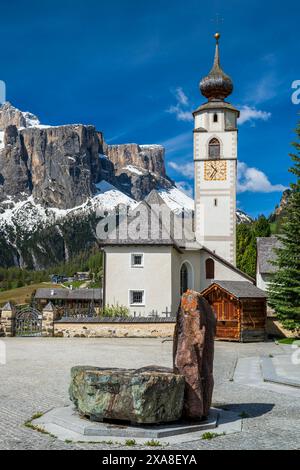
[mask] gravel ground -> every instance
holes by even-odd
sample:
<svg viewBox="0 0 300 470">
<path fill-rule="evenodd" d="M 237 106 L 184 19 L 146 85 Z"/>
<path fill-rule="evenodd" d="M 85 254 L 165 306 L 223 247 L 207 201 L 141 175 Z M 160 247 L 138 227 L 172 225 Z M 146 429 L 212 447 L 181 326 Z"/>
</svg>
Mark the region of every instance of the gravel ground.
<svg viewBox="0 0 300 470">
<path fill-rule="evenodd" d="M 139 367 L 156 364 L 170 367 L 172 363 L 172 342 L 155 339 L 96 339 L 16 338 L 6 338 L 2 340 L 6 346 L 7 364 L 0 366 L 0 449 L 121 449 L 125 447 L 100 444 L 75 444 L 62 442 L 25 427 L 24 423 L 38 412 L 45 412 L 54 407 L 68 405 L 68 388 L 70 368 L 75 365 L 95 365 L 105 367 Z M 216 342 L 214 406 L 224 407 L 247 415 L 243 421 L 243 431 L 236 434 L 220 436 L 208 441 L 199 440 L 178 445 L 176 449 L 190 450 L 195 449 L 300 449 L 300 401 L 290 396 L 235 383 L 232 379 L 237 359 L 243 357 L 284 354 L 288 351 L 287 347 L 279 346 L 274 343 L 241 344 Z"/>
</svg>

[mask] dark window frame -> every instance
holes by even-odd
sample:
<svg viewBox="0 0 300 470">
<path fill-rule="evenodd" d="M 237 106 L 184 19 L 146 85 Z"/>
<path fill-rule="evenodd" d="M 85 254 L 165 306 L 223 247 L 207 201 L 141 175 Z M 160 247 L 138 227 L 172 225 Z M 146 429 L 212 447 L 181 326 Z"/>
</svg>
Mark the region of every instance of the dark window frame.
<svg viewBox="0 0 300 470">
<path fill-rule="evenodd" d="M 208 258 L 207 260 L 206 258 L 205 265 L 206 279 L 214 279 L 215 277 L 215 262 L 212 258 Z"/>
<path fill-rule="evenodd" d="M 209 143 L 208 154 L 209 154 L 209 158 L 219 159 L 221 155 L 221 146 L 220 141 L 216 138 L 212 138 Z"/>
<path fill-rule="evenodd" d="M 188 289 L 188 268 L 185 262 L 181 267 L 180 272 L 180 295 L 183 295 Z"/>
<path fill-rule="evenodd" d="M 133 305 L 144 305 L 145 295 L 145 291 L 143 290 L 131 290 L 130 293 L 130 304 Z"/>
</svg>

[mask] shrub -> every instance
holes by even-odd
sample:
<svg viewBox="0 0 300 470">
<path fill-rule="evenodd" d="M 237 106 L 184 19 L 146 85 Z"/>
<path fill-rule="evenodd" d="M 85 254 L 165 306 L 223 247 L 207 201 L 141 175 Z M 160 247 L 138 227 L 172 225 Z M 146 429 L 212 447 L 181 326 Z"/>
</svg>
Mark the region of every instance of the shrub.
<svg viewBox="0 0 300 470">
<path fill-rule="evenodd" d="M 106 317 L 112 318 L 121 317 L 128 317 L 130 313 L 128 308 L 126 306 L 120 305 L 116 304 L 118 305 L 106 305 L 103 309 L 101 315 L 101 316 Z"/>
</svg>

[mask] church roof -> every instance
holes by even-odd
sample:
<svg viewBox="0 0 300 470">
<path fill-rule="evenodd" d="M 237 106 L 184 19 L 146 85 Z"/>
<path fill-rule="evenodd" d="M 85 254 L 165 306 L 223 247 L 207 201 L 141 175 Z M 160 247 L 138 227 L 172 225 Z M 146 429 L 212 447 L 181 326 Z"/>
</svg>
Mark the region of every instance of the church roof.
<svg viewBox="0 0 300 470">
<path fill-rule="evenodd" d="M 211 70 L 208 75 L 201 80 L 200 85 L 200 90 L 203 96 L 205 96 L 209 101 L 216 100 L 223 100 L 232 93 L 233 89 L 233 83 L 231 79 L 222 69 L 220 64 L 219 49 L 219 42 L 220 34 L 216 32 L 215 36 L 216 40 L 216 44 L 215 55 L 213 66 Z"/>
<path fill-rule="evenodd" d="M 274 237 L 261 237 L 257 238 L 257 260 L 259 272 L 263 274 L 272 274 L 277 271 L 277 267 L 273 263 L 276 259 L 276 254 L 275 249 L 279 248 L 281 244 L 277 237 L 273 236 Z"/>
<path fill-rule="evenodd" d="M 152 245 L 173 246 L 179 251 L 187 245 L 196 243 L 195 239 L 195 235 L 192 229 L 193 218 L 191 214 L 186 214 L 186 220 L 189 221 L 183 234 L 183 238 L 176 237 L 176 228 L 182 224 L 182 215 L 173 213 L 160 195 L 158 191 L 152 190 L 149 195 L 128 213 L 120 217 L 116 230 L 111 230 L 106 238 L 99 241 L 103 245 Z M 130 225 L 134 228 L 138 226 L 139 237 L 130 236 Z M 127 216 L 127 236 L 123 236 L 122 225 L 125 216 Z M 164 219 L 164 209 L 166 216 Z M 198 250 L 201 245 L 197 245 Z M 156 226 L 156 230 L 152 229 Z"/>
<path fill-rule="evenodd" d="M 240 112 L 240 111 L 232 105 L 229 103 L 225 101 L 212 100 L 205 103 L 199 106 L 193 113 L 194 115 L 200 111 L 208 110 L 223 109 L 227 109 L 236 112 L 239 118 Z M 201 132 L 207 131 L 205 128 L 204 130 L 200 128 Z"/>
<path fill-rule="evenodd" d="M 209 289 L 213 286 L 216 285 L 223 289 L 230 294 L 231 294 L 238 299 L 249 298 L 265 298 L 267 297 L 266 293 L 262 290 L 258 288 L 250 282 L 246 281 L 224 281 L 214 280 L 209 288 L 205 289 L 202 293 L 203 293 Z"/>
</svg>

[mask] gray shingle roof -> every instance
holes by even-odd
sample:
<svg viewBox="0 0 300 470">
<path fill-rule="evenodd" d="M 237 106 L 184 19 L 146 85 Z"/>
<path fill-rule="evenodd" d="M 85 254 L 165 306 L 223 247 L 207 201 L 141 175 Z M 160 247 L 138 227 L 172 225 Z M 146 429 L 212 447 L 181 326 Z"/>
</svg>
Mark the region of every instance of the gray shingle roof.
<svg viewBox="0 0 300 470">
<path fill-rule="evenodd" d="M 265 292 L 258 288 L 250 282 L 244 281 L 220 281 L 216 280 L 211 283 L 216 284 L 238 299 L 247 298 L 265 298 L 267 297 Z"/>
<path fill-rule="evenodd" d="M 52 288 L 54 289 L 48 288 L 40 288 L 36 290 L 35 299 L 46 299 L 53 300 L 57 299 L 70 300 L 94 300 L 99 301 L 102 297 L 102 289 L 76 289 Z"/>
<path fill-rule="evenodd" d="M 212 101 L 209 101 L 203 104 L 194 111 L 193 114 L 195 114 L 200 111 L 208 109 L 208 110 L 216 108 L 216 102 Z M 238 113 L 238 117 L 240 115 L 240 111 L 232 105 L 230 103 L 226 102 L 218 101 L 217 104 L 217 108 L 222 108 L 227 109 L 234 111 Z"/>
<path fill-rule="evenodd" d="M 280 247 L 280 241 L 275 237 L 261 237 L 257 239 L 257 257 L 259 272 L 263 274 L 271 274 L 277 272 L 277 267 L 271 263 L 276 260 L 276 254 L 274 249 Z"/>
<path fill-rule="evenodd" d="M 152 190 L 150 194 L 133 209 L 129 212 L 127 222 L 129 236 L 126 238 L 119 235 L 122 234 L 122 216 L 116 230 L 109 231 L 106 240 L 100 240 L 102 245 L 162 245 L 173 246 L 178 249 L 185 246 L 187 242 L 195 243 L 195 234 L 190 230 L 185 232 L 186 239 L 181 240 L 175 239 L 174 235 L 176 224 L 182 225 L 182 218 L 171 211 L 165 202 L 156 190 Z M 137 224 L 140 231 L 140 236 L 135 238 L 130 237 L 130 226 L 134 229 Z M 156 222 L 159 229 L 155 233 L 153 222 Z M 166 221 L 162 222 L 164 220 L 163 213 L 166 209 Z M 168 222 L 168 214 L 170 217 L 170 225 Z M 159 206 L 160 214 L 156 210 Z M 191 224 L 192 220 L 190 220 L 189 227 Z"/>
</svg>

